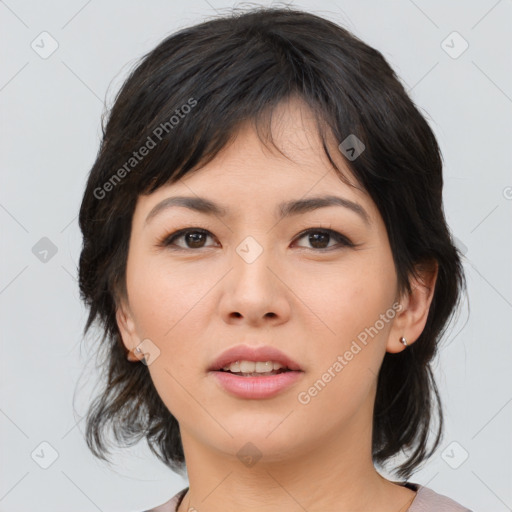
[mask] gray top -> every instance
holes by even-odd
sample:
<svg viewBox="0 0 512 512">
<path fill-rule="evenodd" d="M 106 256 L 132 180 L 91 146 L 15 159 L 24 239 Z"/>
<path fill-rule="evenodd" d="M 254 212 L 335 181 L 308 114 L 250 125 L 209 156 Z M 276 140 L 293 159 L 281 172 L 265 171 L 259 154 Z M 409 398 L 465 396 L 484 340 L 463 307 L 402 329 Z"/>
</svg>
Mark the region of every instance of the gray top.
<svg viewBox="0 0 512 512">
<path fill-rule="evenodd" d="M 407 482 L 403 485 L 417 492 L 416 496 L 407 512 L 472 512 L 470 510 L 447 497 L 439 494 L 429 488 L 413 483 Z M 188 487 L 179 492 L 167 502 L 161 505 L 151 509 L 145 512 L 176 512 L 177 508 L 181 502 L 188 489 Z"/>
</svg>

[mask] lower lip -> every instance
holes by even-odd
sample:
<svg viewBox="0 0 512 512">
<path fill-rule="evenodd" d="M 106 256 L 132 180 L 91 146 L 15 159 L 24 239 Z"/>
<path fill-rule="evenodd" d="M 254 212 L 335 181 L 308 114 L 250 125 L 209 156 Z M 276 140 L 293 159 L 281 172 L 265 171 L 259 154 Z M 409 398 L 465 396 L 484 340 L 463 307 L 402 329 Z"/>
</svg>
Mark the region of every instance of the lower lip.
<svg viewBox="0 0 512 512">
<path fill-rule="evenodd" d="M 304 372 L 300 371 L 289 371 L 269 376 L 251 377 L 238 376 L 228 372 L 218 371 L 211 372 L 218 381 L 224 390 L 232 394 L 241 398 L 252 399 L 261 399 L 273 397 L 291 386 L 300 379 Z"/>
</svg>

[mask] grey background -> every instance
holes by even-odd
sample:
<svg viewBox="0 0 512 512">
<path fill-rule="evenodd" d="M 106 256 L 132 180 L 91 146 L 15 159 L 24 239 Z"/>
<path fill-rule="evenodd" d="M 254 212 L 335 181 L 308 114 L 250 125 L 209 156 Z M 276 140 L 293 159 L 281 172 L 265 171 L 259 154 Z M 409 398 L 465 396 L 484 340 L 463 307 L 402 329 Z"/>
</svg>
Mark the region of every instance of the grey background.
<svg viewBox="0 0 512 512">
<path fill-rule="evenodd" d="M 87 175 L 98 149 L 104 100 L 109 104 L 135 61 L 168 34 L 236 4 L 221 0 L 159 1 L 8 1 L 0 3 L 2 62 L 0 69 L 1 149 L 2 170 L 0 192 L 1 249 L 0 300 L 1 329 L 0 386 L 0 512 L 44 511 L 137 511 L 164 502 L 187 483 L 156 460 L 144 444 L 117 454 L 115 467 L 108 467 L 91 456 L 83 440 L 81 419 L 97 379 L 89 343 L 81 339 L 87 312 L 79 301 L 76 277 L 81 238 L 76 219 Z M 469 297 L 448 334 L 435 368 L 448 420 L 442 446 L 426 466 L 411 479 L 450 496 L 476 511 L 512 511 L 512 379 L 510 370 L 512 351 L 510 336 L 512 299 L 510 219 L 512 206 L 511 145 L 512 74 L 510 64 L 512 1 L 326 1 L 292 3 L 338 22 L 382 52 L 399 75 L 437 135 L 445 160 L 445 204 L 447 219 L 465 254 Z M 54 39 L 59 47 L 50 55 L 40 55 L 51 50 Z"/>
</svg>

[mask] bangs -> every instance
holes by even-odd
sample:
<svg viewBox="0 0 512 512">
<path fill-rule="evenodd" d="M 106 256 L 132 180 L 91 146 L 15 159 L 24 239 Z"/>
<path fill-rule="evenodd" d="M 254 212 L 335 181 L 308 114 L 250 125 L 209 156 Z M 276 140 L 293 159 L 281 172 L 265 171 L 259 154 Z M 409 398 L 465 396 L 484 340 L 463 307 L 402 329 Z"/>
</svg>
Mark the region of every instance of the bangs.
<svg viewBox="0 0 512 512">
<path fill-rule="evenodd" d="M 162 42 L 157 49 L 146 56 L 128 79 L 116 99 L 116 103 L 123 103 L 122 117 L 111 116 L 103 132 L 121 131 L 124 136 L 113 153 L 118 157 L 110 166 L 111 174 L 123 175 L 115 186 L 127 186 L 147 195 L 165 184 L 172 183 L 209 162 L 233 139 L 244 124 L 252 123 L 262 143 L 275 148 L 282 154 L 272 138 L 272 115 L 278 105 L 293 98 L 300 99 L 315 115 L 317 131 L 327 158 L 342 180 L 349 183 L 330 151 L 347 137 L 354 134 L 367 145 L 367 138 L 359 118 L 356 98 L 350 93 L 339 85 L 354 79 L 344 67 L 347 63 L 333 61 L 328 73 L 321 66 L 322 58 L 311 54 L 311 43 L 301 38 L 300 23 L 296 27 L 296 39 L 293 43 L 279 36 L 279 30 L 246 30 L 247 20 L 237 20 L 240 26 L 238 31 L 223 35 L 221 22 L 208 30 L 216 33 L 216 43 L 212 45 L 207 33 L 197 42 L 197 32 L 183 31 Z M 142 85 L 138 81 L 142 74 L 148 77 Z M 365 100 L 361 97 L 358 101 L 362 106 Z M 137 158 L 141 150 L 146 156 Z M 315 46 L 321 47 L 321 41 L 316 41 Z"/>
</svg>

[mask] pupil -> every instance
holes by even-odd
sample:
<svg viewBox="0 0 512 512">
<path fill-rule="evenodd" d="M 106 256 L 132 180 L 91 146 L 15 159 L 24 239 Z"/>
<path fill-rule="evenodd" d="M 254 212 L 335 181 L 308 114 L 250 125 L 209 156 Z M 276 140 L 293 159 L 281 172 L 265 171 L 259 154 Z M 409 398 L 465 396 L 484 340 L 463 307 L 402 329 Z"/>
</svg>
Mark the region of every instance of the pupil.
<svg viewBox="0 0 512 512">
<path fill-rule="evenodd" d="M 311 244 L 314 248 L 324 248 L 328 245 L 330 236 L 328 233 L 313 233 L 309 235 L 309 240 Z M 322 243 L 325 242 L 325 244 Z"/>
<path fill-rule="evenodd" d="M 188 246 L 194 248 L 201 247 L 201 241 L 200 237 L 204 237 L 204 233 L 195 232 L 191 233 L 188 233 L 186 236 Z"/>
</svg>

